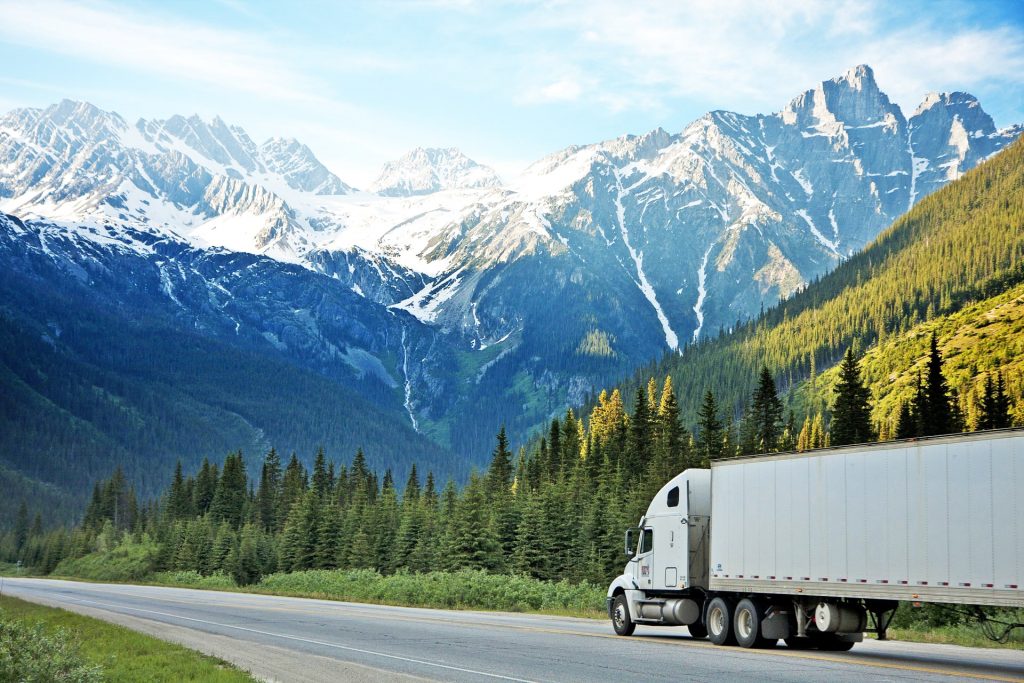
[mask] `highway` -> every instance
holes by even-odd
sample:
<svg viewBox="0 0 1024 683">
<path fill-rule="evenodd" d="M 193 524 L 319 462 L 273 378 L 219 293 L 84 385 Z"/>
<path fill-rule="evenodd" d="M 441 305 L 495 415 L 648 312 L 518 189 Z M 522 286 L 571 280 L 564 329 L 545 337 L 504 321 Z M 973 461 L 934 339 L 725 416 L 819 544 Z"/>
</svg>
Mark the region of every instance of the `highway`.
<svg viewBox="0 0 1024 683">
<path fill-rule="evenodd" d="M 448 681 L 782 681 L 926 681 L 975 680 L 1024 681 L 1024 652 L 896 642 L 865 641 L 848 653 L 789 651 L 783 646 L 769 650 L 723 648 L 689 638 L 686 630 L 639 626 L 634 637 L 615 637 L 608 621 L 519 614 L 420 609 L 271 596 L 159 587 L 83 583 L 57 580 L 8 578 L 3 580 L 2 593 L 99 617 L 182 644 L 232 662 L 261 679 L 286 682 L 443 680 Z"/>
</svg>

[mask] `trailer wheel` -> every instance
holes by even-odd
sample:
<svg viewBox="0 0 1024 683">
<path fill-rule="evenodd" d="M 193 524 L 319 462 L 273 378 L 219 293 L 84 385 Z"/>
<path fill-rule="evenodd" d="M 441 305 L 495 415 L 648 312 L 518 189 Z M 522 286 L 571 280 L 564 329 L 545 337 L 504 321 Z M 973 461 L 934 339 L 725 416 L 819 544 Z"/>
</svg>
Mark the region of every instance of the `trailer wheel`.
<svg viewBox="0 0 1024 683">
<path fill-rule="evenodd" d="M 761 622 L 764 616 L 763 609 L 748 597 L 739 602 L 734 613 L 734 629 L 737 643 L 743 648 L 762 648 L 769 646 L 769 641 L 761 635 Z"/>
<path fill-rule="evenodd" d="M 736 640 L 732 625 L 733 617 L 733 611 L 731 603 L 722 597 L 717 597 L 712 600 L 707 609 L 707 614 L 705 623 L 710 641 L 716 645 L 734 644 Z"/>
<path fill-rule="evenodd" d="M 708 631 L 706 626 L 701 619 L 692 623 L 687 626 L 689 632 L 692 638 L 697 639 L 705 639 L 708 635 Z"/>
<path fill-rule="evenodd" d="M 624 593 L 620 593 L 613 601 L 612 618 L 613 627 L 616 634 L 620 636 L 628 636 L 632 635 L 635 629 L 635 625 L 630 616 L 626 597 Z"/>
</svg>

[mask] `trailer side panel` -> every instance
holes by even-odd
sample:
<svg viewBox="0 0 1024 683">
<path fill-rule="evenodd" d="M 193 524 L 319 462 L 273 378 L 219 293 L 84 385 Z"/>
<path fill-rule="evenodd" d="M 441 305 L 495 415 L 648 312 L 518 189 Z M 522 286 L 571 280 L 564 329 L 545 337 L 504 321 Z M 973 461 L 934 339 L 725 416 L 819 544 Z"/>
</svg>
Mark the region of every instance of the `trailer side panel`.
<svg viewBox="0 0 1024 683">
<path fill-rule="evenodd" d="M 711 569 L 709 582 L 711 590 L 1024 606 L 1024 431 L 1013 430 L 768 456 L 713 462 L 712 466 Z"/>
</svg>

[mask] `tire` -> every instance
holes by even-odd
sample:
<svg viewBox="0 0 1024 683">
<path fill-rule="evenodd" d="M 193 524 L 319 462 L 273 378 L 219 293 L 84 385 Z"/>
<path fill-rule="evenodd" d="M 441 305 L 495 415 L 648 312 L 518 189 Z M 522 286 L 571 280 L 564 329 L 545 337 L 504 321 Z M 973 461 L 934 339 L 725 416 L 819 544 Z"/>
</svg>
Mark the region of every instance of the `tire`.
<svg viewBox="0 0 1024 683">
<path fill-rule="evenodd" d="M 733 621 L 733 629 L 737 644 L 745 648 L 763 648 L 769 642 L 761 636 L 761 622 L 764 616 L 763 609 L 752 600 L 745 598 L 739 602 L 735 609 Z"/>
<path fill-rule="evenodd" d="M 736 642 L 732 626 L 733 616 L 733 605 L 723 597 L 716 597 L 708 605 L 705 622 L 709 640 L 716 645 L 730 645 Z"/>
<path fill-rule="evenodd" d="M 691 637 L 695 639 L 705 639 L 708 635 L 707 629 L 703 621 L 699 620 L 688 625 L 687 627 Z"/>
<path fill-rule="evenodd" d="M 631 636 L 635 630 L 635 624 L 630 617 L 628 605 L 626 597 L 624 593 L 620 593 L 613 601 L 612 615 L 612 623 L 615 633 L 620 636 Z"/>
</svg>

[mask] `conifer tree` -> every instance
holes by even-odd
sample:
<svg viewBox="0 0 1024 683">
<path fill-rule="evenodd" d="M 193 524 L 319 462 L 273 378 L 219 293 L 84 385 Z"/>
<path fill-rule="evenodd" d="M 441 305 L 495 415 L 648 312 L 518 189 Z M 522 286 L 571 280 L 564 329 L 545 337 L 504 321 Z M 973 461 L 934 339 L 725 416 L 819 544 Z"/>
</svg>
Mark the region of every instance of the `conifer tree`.
<svg viewBox="0 0 1024 683">
<path fill-rule="evenodd" d="M 317 451 L 315 458 L 311 487 L 315 494 L 320 500 L 324 500 L 333 487 L 333 482 L 329 476 L 324 450 L 321 446 Z"/>
<path fill-rule="evenodd" d="M 923 402 L 919 404 L 921 431 L 922 436 L 936 435 L 953 433 L 955 427 L 950 394 L 946 380 L 943 374 L 943 362 L 941 353 L 938 347 L 937 336 L 933 333 L 931 339 L 926 373 L 927 381 L 925 388 Z"/>
<path fill-rule="evenodd" d="M 623 460 L 623 468 L 628 478 L 637 479 L 644 474 L 651 459 L 652 431 L 652 422 L 645 391 L 642 387 L 637 389 L 634 412 L 629 421 L 629 425 L 626 449 Z"/>
<path fill-rule="evenodd" d="M 471 477 L 460 498 L 456 500 L 447 531 L 445 567 L 451 570 L 464 569 L 494 570 L 501 565 L 500 546 L 490 523 L 484 485 L 479 476 L 474 473 Z"/>
<path fill-rule="evenodd" d="M 859 361 L 855 358 L 851 347 L 847 350 L 839 369 L 839 379 L 835 388 L 835 396 L 830 427 L 831 444 L 837 446 L 868 442 L 874 438 L 871 422 L 871 410 L 868 402 L 869 392 L 860 375 Z"/>
<path fill-rule="evenodd" d="M 895 425 L 894 434 L 896 439 L 908 439 L 918 436 L 918 425 L 912 407 L 912 402 L 905 401 L 901 401 Z"/>
<path fill-rule="evenodd" d="M 228 456 L 225 460 L 222 473 L 217 483 L 213 500 L 210 507 L 210 514 L 214 520 L 228 522 L 232 529 L 239 529 L 244 518 L 245 508 L 248 496 L 248 485 L 241 451 Z"/>
<path fill-rule="evenodd" d="M 328 503 L 322 507 L 319 517 L 319 524 L 317 530 L 317 544 L 314 557 L 314 566 L 319 569 L 334 569 L 340 566 L 340 559 L 342 555 L 342 513 L 336 504 Z"/>
<path fill-rule="evenodd" d="M 710 460 L 722 457 L 724 444 L 724 426 L 719 414 L 719 409 L 713 393 L 709 388 L 705 393 L 703 402 L 698 413 L 697 436 L 696 448 L 700 467 L 709 467 Z"/>
<path fill-rule="evenodd" d="M 247 525 L 243 528 L 236 558 L 232 564 L 232 576 L 236 584 L 240 586 L 245 586 L 258 583 L 262 575 L 262 562 L 259 556 L 259 543 L 256 531 L 251 525 Z"/>
<path fill-rule="evenodd" d="M 751 405 L 752 427 L 755 449 L 760 452 L 771 452 L 777 450 L 782 426 L 783 406 L 778 396 L 774 380 L 767 366 L 763 364 L 760 375 L 757 388 L 753 396 Z"/>
<path fill-rule="evenodd" d="M 210 463 L 205 457 L 199 473 L 196 478 L 194 493 L 195 502 L 193 508 L 198 515 L 206 514 L 209 510 L 215 494 L 218 482 L 218 468 Z"/>
<path fill-rule="evenodd" d="M 282 528 L 290 516 L 295 505 L 303 496 L 307 487 L 307 477 L 305 469 L 298 460 L 297 455 L 293 452 L 285 471 L 282 481 L 280 500 L 278 507 L 278 529 Z"/>
<path fill-rule="evenodd" d="M 509 450 L 505 427 L 501 426 L 496 438 L 497 443 L 492 455 L 491 463 L 487 473 L 487 484 L 488 494 L 492 497 L 507 494 L 510 489 L 512 476 L 511 451 Z"/>
<path fill-rule="evenodd" d="M 185 498 L 186 493 L 181 461 L 177 460 L 171 486 L 168 494 L 167 503 L 167 514 L 171 520 L 175 520 L 184 519 L 190 516 L 191 501 Z"/>
<path fill-rule="evenodd" d="M 556 418 L 552 420 L 549 431 L 548 452 L 548 459 L 546 465 L 546 481 L 553 481 L 557 479 L 561 469 L 562 448 L 561 443 L 561 425 L 559 420 Z"/>
<path fill-rule="evenodd" d="M 276 531 L 279 527 L 278 517 L 280 513 L 279 508 L 281 492 L 281 468 L 280 459 L 275 449 L 272 448 L 266 456 L 261 470 L 261 474 L 257 497 L 257 504 L 259 512 L 259 519 L 263 529 L 267 531 Z"/>
</svg>

